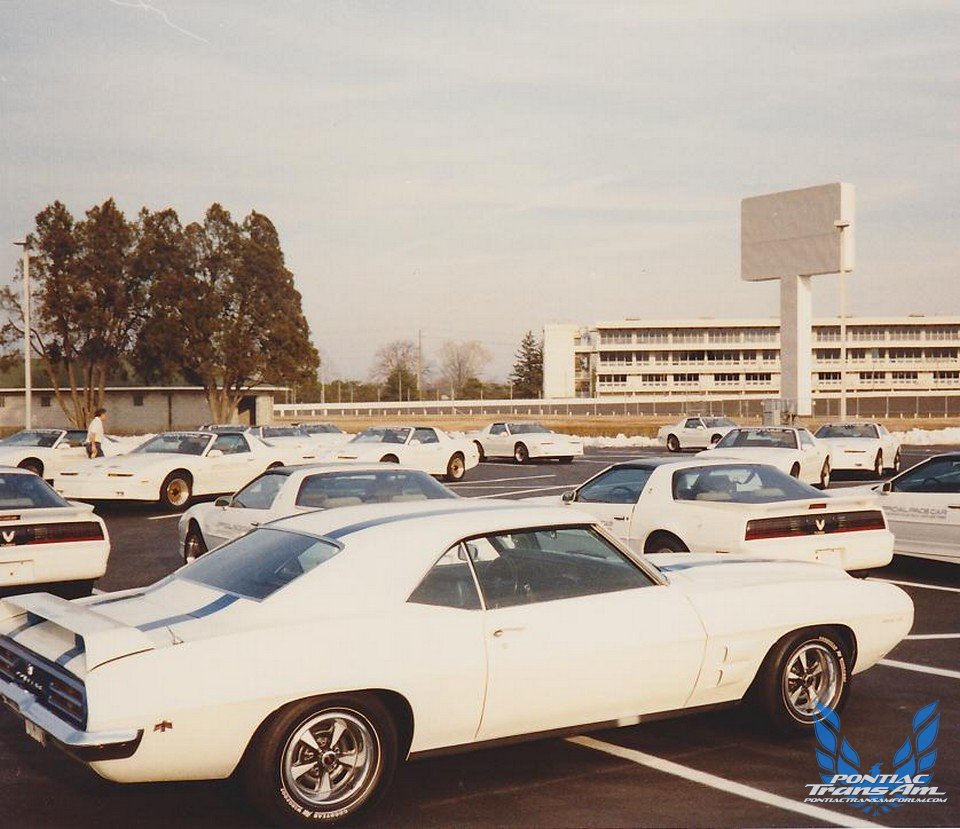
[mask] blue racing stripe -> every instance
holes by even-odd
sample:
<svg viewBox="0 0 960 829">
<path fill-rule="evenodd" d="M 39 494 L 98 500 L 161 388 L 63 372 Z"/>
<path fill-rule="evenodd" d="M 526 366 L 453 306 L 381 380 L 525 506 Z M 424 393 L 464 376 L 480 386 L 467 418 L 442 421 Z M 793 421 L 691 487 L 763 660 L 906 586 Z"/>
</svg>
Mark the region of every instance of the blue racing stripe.
<svg viewBox="0 0 960 829">
<path fill-rule="evenodd" d="M 62 654 L 55 660 L 57 665 L 64 666 L 74 658 L 80 655 L 85 650 L 83 640 L 81 636 L 75 634 L 75 646 Z"/>
<path fill-rule="evenodd" d="M 234 603 L 239 597 L 235 595 L 225 594 L 212 602 L 192 612 L 164 618 L 139 625 L 136 628 L 142 632 L 146 632 L 173 624 L 189 621 L 211 615 Z"/>
<path fill-rule="evenodd" d="M 27 621 L 10 631 L 5 635 L 13 639 L 20 633 L 47 620 L 28 611 L 27 614 Z"/>
<path fill-rule="evenodd" d="M 530 506 L 499 504 L 495 506 L 479 506 L 450 508 L 381 517 L 349 525 L 327 533 L 323 533 L 323 537 L 338 540 L 348 535 L 373 527 L 425 517 L 432 517 L 468 513 L 477 513 L 497 509 L 520 509 L 529 510 Z"/>
</svg>

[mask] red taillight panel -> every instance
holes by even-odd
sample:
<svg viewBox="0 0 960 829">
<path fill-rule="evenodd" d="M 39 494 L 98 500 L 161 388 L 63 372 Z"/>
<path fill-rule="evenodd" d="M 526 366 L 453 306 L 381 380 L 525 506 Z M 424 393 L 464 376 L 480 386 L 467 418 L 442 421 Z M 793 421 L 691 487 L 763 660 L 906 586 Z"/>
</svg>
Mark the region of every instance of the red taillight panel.
<svg viewBox="0 0 960 829">
<path fill-rule="evenodd" d="M 881 510 L 864 510 L 849 512 L 827 513 L 816 515 L 801 515 L 751 520 L 747 522 L 745 538 L 748 541 L 789 537 L 798 537 L 875 530 L 882 530 L 887 528 Z"/>
</svg>

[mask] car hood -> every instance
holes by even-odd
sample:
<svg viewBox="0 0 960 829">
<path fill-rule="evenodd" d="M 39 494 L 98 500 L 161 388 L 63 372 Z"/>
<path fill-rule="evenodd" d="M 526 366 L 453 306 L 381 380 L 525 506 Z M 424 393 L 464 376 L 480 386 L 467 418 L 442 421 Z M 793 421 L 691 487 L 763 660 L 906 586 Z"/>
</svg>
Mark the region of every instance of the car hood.
<svg viewBox="0 0 960 829">
<path fill-rule="evenodd" d="M 82 477 L 108 475 L 112 473 L 147 473 L 153 470 L 168 467 L 175 467 L 182 464 L 186 458 L 196 457 L 172 454 L 137 454 L 121 455 L 113 457 L 90 460 L 81 460 L 67 471 L 73 472 Z"/>
<path fill-rule="evenodd" d="M 747 460 L 773 464 L 784 463 L 795 458 L 799 451 L 795 449 L 775 448 L 771 447 L 757 448 L 732 447 L 728 448 L 716 448 L 697 453 L 697 457 L 701 457 L 717 459 L 724 459 Z"/>
<path fill-rule="evenodd" d="M 324 460 L 368 460 L 377 461 L 386 454 L 395 454 L 405 448 L 405 444 L 369 443 L 347 443 L 328 455 Z"/>
<path fill-rule="evenodd" d="M 733 556 L 725 554 L 660 553 L 645 555 L 645 559 L 653 564 L 674 584 L 689 592 L 723 589 L 731 587 L 749 586 L 804 581 L 837 581 L 851 578 L 842 569 L 824 564 L 802 561 L 785 561 L 752 556 Z"/>
</svg>

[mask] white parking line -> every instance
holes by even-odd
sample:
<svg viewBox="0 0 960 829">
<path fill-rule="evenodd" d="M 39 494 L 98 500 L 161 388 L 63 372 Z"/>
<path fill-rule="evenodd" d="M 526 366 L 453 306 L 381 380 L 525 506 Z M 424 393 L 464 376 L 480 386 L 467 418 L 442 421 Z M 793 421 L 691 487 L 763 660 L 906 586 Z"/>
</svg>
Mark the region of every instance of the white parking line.
<svg viewBox="0 0 960 829">
<path fill-rule="evenodd" d="M 944 633 L 942 634 L 925 634 L 909 635 L 904 638 L 907 640 L 913 640 L 917 641 L 924 640 L 941 640 L 960 639 L 960 633 Z"/>
<path fill-rule="evenodd" d="M 760 789 L 687 767 L 653 755 L 583 736 L 577 736 L 566 741 L 605 753 L 665 773 L 669 774 L 734 795 L 822 821 L 832 826 L 849 827 L 875 827 L 880 825 L 859 818 L 786 798 Z"/>
<path fill-rule="evenodd" d="M 956 679 L 960 679 L 960 671 L 956 671 L 945 669 L 887 659 L 882 659 L 876 664 L 922 673 Z"/>
<path fill-rule="evenodd" d="M 449 487 L 463 486 L 474 486 L 506 481 L 531 480 L 537 479 L 552 478 L 556 477 L 555 474 L 545 474 L 541 475 L 536 475 L 496 478 L 492 479 L 480 480 L 473 482 L 460 481 L 456 483 L 448 484 Z"/>
<path fill-rule="evenodd" d="M 900 586 L 904 586 L 951 592 L 960 593 L 960 588 L 949 587 L 945 586 L 920 583 L 899 580 L 880 578 L 872 578 L 872 580 L 882 581 Z"/>
<path fill-rule="evenodd" d="M 563 485 L 526 489 L 502 492 L 497 494 L 497 497 L 518 495 L 562 489 L 568 489 L 573 488 L 568 484 L 563 484 Z M 467 496 L 472 498 L 476 498 L 487 497 L 482 495 Z"/>
<path fill-rule="evenodd" d="M 180 516 L 177 512 L 172 514 L 168 514 L 153 516 L 148 516 L 146 520 L 162 520 L 172 518 L 179 518 Z"/>
</svg>

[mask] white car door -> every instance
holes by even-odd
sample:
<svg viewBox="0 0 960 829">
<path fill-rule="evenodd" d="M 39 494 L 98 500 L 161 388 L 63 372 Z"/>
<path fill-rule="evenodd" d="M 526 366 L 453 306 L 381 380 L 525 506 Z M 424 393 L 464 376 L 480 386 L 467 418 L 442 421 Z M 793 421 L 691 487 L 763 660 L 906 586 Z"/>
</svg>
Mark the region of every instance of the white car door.
<svg viewBox="0 0 960 829">
<path fill-rule="evenodd" d="M 272 508 L 283 485 L 288 479 L 287 475 L 268 471 L 245 486 L 231 498 L 227 506 L 215 506 L 207 515 L 203 528 L 204 539 L 210 549 L 247 532 L 265 522 L 278 516 Z"/>
<path fill-rule="evenodd" d="M 87 451 L 85 446 L 86 430 L 68 430 L 57 441 L 53 447 L 54 451 L 45 466 L 45 478 L 52 478 L 54 474 L 65 466 L 78 460 L 87 458 Z"/>
<path fill-rule="evenodd" d="M 487 652 L 487 687 L 478 741 L 629 717 L 643 713 L 682 707 L 693 690 L 701 665 L 706 639 L 700 619 L 682 594 L 658 583 L 592 529 L 564 527 L 553 530 L 526 530 L 470 540 L 466 545 L 485 601 L 484 630 Z"/>
<path fill-rule="evenodd" d="M 960 562 L 960 454 L 932 458 L 903 473 L 888 484 L 890 491 L 882 493 L 880 502 L 888 519 L 889 526 L 895 537 L 895 552 Z"/>
<path fill-rule="evenodd" d="M 434 428 L 419 427 L 414 430 L 408 445 L 408 450 L 415 466 L 432 474 L 440 474 L 446 471 L 448 444 L 441 442 Z"/>
<path fill-rule="evenodd" d="M 206 462 L 208 469 L 207 479 L 209 492 L 234 492 L 264 470 L 258 467 L 259 459 L 245 436 L 241 434 L 221 434 L 216 438 L 207 454 Z M 215 455 L 216 451 L 222 454 Z"/>
<path fill-rule="evenodd" d="M 513 452 L 513 448 L 508 428 L 505 423 L 493 423 L 490 428 L 489 434 L 484 443 L 486 454 L 497 457 L 512 456 Z"/>
<path fill-rule="evenodd" d="M 804 429 L 799 429 L 795 432 L 799 441 L 801 471 L 800 479 L 807 482 L 819 481 L 825 455 L 825 451 L 820 451 L 812 435 Z"/>
<path fill-rule="evenodd" d="M 649 467 L 617 466 L 600 473 L 577 489 L 571 502 L 577 507 L 591 514 L 608 530 L 620 539 L 627 540 L 631 537 L 631 527 L 636 523 L 635 516 L 638 510 L 638 502 L 651 473 Z"/>
<path fill-rule="evenodd" d="M 682 448 L 700 448 L 705 449 L 709 444 L 706 427 L 701 418 L 688 418 L 682 426 L 680 439 Z"/>
</svg>

